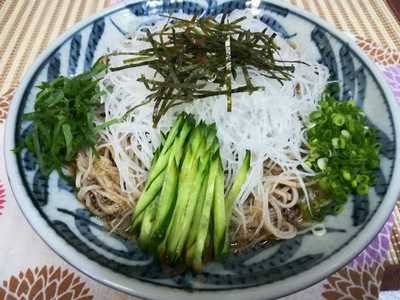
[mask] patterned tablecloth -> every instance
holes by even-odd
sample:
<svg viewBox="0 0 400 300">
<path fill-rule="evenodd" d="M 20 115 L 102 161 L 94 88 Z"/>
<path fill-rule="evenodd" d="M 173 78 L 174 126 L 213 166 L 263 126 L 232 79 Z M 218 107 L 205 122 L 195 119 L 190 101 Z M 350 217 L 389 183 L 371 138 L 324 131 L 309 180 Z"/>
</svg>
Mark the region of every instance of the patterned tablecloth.
<svg viewBox="0 0 400 300">
<path fill-rule="evenodd" d="M 82 300 L 97 299 L 137 299 L 108 288 L 90 279 L 67 264 L 47 247 L 33 231 L 19 210 L 8 185 L 4 168 L 0 168 L 0 300 L 23 299 L 78 299 Z M 3 149 L 4 124 L 6 120 L 8 108 L 16 86 L 25 70 L 45 47 L 61 33 L 78 21 L 116 2 L 111 0 L 0 0 L 0 149 Z M 352 34 L 362 49 L 380 66 L 400 105 L 400 26 L 383 0 L 289 0 L 294 4 L 318 14 L 339 28 Z M 356 258 L 345 267 L 321 282 L 296 294 L 286 297 L 286 299 L 378 299 L 385 264 L 400 264 L 400 204 L 398 204 L 388 222 L 369 246 Z M 0 155 L 0 166 L 4 166 L 4 155 Z"/>
</svg>

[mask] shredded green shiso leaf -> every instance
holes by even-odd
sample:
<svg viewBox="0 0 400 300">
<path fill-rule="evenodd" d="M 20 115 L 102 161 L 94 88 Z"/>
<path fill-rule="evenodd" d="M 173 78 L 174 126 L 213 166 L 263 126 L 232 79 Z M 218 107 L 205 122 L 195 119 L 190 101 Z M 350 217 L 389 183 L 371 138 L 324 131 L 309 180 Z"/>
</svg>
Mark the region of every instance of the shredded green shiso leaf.
<svg viewBox="0 0 400 300">
<path fill-rule="evenodd" d="M 316 178 L 322 192 L 311 203 L 311 218 L 318 221 L 322 220 L 327 214 L 338 214 L 343 208 L 350 194 L 359 195 L 364 195 L 368 194 L 369 187 L 375 183 L 375 173 L 380 164 L 379 155 L 380 148 L 375 131 L 367 126 L 365 116 L 362 110 L 356 107 L 354 101 L 341 102 L 329 95 L 325 95 L 319 104 L 319 108 L 310 114 L 310 124 L 307 130 L 308 140 L 310 152 L 307 158 L 307 163 L 317 174 Z"/>
<path fill-rule="evenodd" d="M 106 65 L 99 60 L 89 71 L 71 78 L 60 76 L 51 81 L 42 83 L 38 86 L 39 90 L 34 107 L 34 112 L 28 113 L 23 115 L 23 120 L 32 121 L 32 131 L 28 133 L 22 143 L 17 150 L 27 147 L 26 148 L 35 154 L 38 160 L 39 168 L 42 174 L 48 176 L 54 169 L 63 177 L 62 168 L 64 164 L 73 161 L 80 150 L 86 148 L 94 148 L 96 143 L 97 138 L 96 133 L 97 129 L 94 121 L 95 115 L 95 109 L 98 105 L 101 92 L 98 86 L 96 76 L 106 69 Z"/>
</svg>

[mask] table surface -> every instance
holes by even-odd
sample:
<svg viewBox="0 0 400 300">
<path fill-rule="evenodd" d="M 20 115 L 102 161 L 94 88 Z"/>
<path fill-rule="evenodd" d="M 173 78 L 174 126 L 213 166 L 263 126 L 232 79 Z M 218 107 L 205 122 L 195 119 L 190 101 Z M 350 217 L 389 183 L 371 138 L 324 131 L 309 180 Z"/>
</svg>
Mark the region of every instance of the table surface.
<svg viewBox="0 0 400 300">
<path fill-rule="evenodd" d="M 33 231 L 25 220 L 17 206 L 7 182 L 4 168 L 0 168 L 0 300 L 7 299 L 79 299 L 83 300 L 96 299 L 136 299 L 130 296 L 120 293 L 95 282 L 67 264 L 47 247 Z M 49 43 L 77 22 L 117 2 L 112 0 L 0 0 L 0 149 L 3 149 L 3 136 L 8 107 L 16 87 L 26 69 Z M 360 46 L 382 69 L 400 104 L 400 25 L 387 2 L 379 0 L 287 0 L 293 4 L 317 14 L 340 29 L 354 36 Z M 400 203 L 398 203 L 388 223 L 370 246 L 352 263 L 323 281 L 301 292 L 287 297 L 289 299 L 338 299 L 345 297 L 376 299 L 378 294 L 385 263 L 400 264 Z M 4 155 L 0 155 L 0 166 L 4 166 Z"/>
</svg>

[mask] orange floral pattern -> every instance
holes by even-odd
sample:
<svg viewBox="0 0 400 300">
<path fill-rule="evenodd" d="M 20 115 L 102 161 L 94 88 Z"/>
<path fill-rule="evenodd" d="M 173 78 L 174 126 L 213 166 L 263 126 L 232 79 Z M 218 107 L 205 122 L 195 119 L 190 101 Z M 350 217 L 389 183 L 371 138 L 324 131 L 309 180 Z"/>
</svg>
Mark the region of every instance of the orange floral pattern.
<svg viewBox="0 0 400 300">
<path fill-rule="evenodd" d="M 400 64 L 400 52 L 398 49 L 385 47 L 365 38 L 361 37 L 357 37 L 357 42 L 360 48 L 371 58 L 376 62 L 383 65 L 387 65 Z"/>
<path fill-rule="evenodd" d="M 10 103 L 14 95 L 14 90 L 15 92 L 16 87 L 11 87 L 7 92 L 2 95 L 0 95 L 0 123 L 3 123 L 5 120 L 6 119 L 9 108 Z"/>
<path fill-rule="evenodd" d="M 85 283 L 74 273 L 66 269 L 56 268 L 53 266 L 39 268 L 36 267 L 33 271 L 29 268 L 25 271 L 20 273 L 16 276 L 12 276 L 7 280 L 3 282 L 3 286 L 0 286 L 0 300 L 92 300 L 93 298 L 89 288 L 85 287 Z"/>
<path fill-rule="evenodd" d="M 324 291 L 321 296 L 328 300 L 334 300 L 357 299 L 374 300 L 379 298 L 380 285 L 383 278 L 384 268 L 382 264 L 365 265 L 363 268 L 358 268 L 347 266 L 343 268 L 335 274 L 330 276 L 323 285 Z"/>
</svg>

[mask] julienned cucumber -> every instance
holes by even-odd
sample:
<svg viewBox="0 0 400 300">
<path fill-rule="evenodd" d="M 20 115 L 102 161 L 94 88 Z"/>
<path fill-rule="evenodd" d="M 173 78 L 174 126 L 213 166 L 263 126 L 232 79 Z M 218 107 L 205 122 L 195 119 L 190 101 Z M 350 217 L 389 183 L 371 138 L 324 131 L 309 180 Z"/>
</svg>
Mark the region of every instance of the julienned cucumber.
<svg viewBox="0 0 400 300">
<path fill-rule="evenodd" d="M 247 149 L 246 154 L 241 166 L 233 180 L 232 186 L 229 190 L 225 200 L 225 206 L 226 216 L 227 220 L 230 220 L 232 213 L 234 202 L 238 196 L 240 192 L 241 187 L 245 181 L 248 173 L 250 169 L 251 155 L 250 151 Z M 222 252 L 222 256 L 226 255 L 229 250 L 228 227 L 225 227 L 225 243 Z"/>
<path fill-rule="evenodd" d="M 224 189 L 224 173 L 215 124 L 207 125 L 201 121 L 197 126 L 192 116 L 182 113 L 177 119 L 167 135 L 164 142 L 154 154 L 146 186 L 135 207 L 132 218 L 132 228 L 141 248 L 154 254 L 160 261 L 170 264 L 183 264 L 198 271 L 207 259 L 220 259 L 229 251 L 229 226 L 234 203 L 237 198 L 249 172 L 251 156 L 248 150 L 226 196 Z"/>
</svg>

